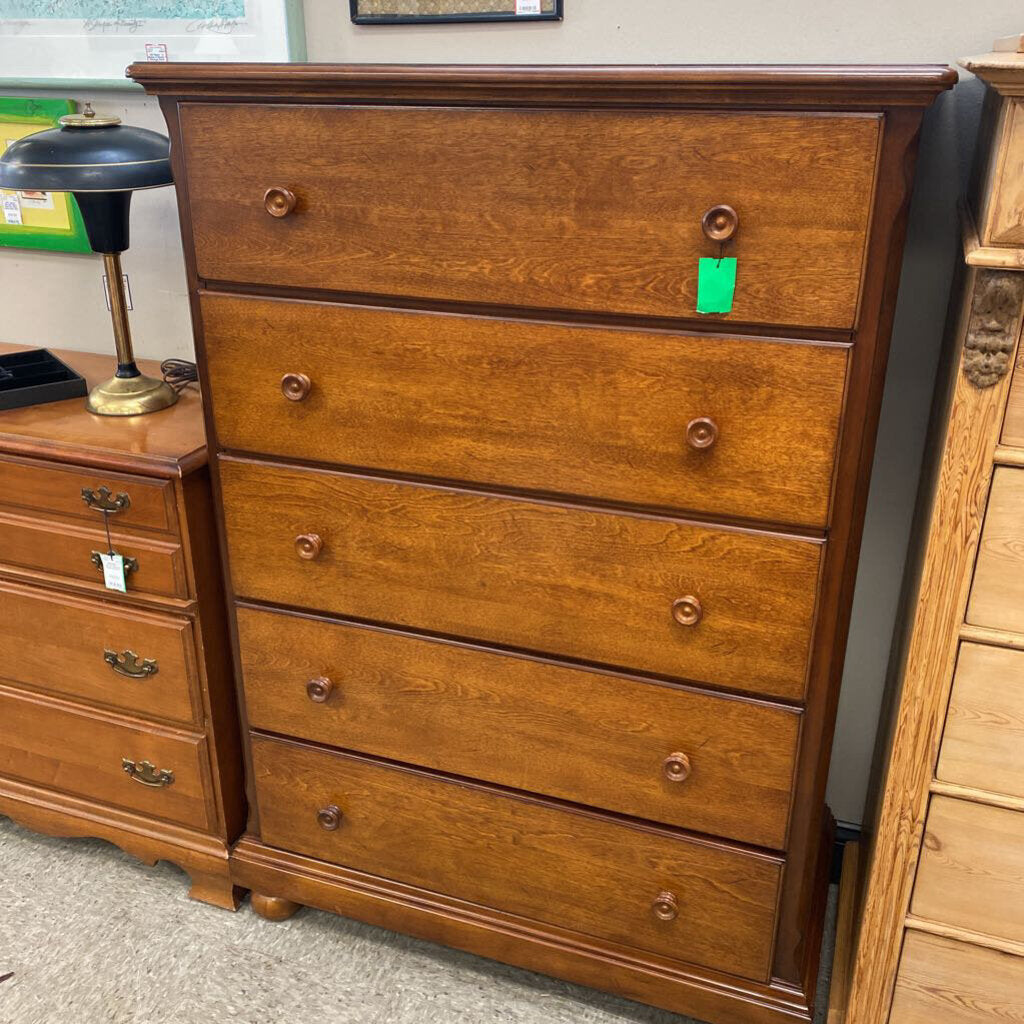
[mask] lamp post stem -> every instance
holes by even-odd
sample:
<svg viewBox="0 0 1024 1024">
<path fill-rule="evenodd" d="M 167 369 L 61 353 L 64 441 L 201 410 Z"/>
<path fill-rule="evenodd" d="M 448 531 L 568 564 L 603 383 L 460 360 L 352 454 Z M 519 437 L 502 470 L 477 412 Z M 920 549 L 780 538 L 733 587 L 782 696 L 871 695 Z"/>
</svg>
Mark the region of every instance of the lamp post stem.
<svg viewBox="0 0 1024 1024">
<path fill-rule="evenodd" d="M 112 322 L 118 363 L 117 376 L 123 378 L 135 377 L 140 374 L 135 362 L 127 311 L 127 298 L 124 286 L 120 257 L 120 253 L 102 253 L 109 290 Z"/>
</svg>

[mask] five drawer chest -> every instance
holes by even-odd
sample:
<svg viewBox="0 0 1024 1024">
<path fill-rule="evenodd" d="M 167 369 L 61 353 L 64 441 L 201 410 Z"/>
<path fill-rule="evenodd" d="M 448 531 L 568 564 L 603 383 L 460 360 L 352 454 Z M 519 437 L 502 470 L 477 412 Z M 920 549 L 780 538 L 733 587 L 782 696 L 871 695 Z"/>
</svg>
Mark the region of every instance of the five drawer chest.
<svg viewBox="0 0 1024 1024">
<path fill-rule="evenodd" d="M 268 918 L 314 905 L 717 1022 L 810 1021 L 823 920 L 829 845 L 823 794 L 921 113 L 956 77 L 946 68 L 516 68 L 145 64 L 128 71 L 161 101 L 169 124 L 233 614 L 251 810 L 247 832 L 231 855 L 233 877 Z M 698 314 L 699 278 L 728 260 L 737 272 L 728 313 Z"/>
</svg>

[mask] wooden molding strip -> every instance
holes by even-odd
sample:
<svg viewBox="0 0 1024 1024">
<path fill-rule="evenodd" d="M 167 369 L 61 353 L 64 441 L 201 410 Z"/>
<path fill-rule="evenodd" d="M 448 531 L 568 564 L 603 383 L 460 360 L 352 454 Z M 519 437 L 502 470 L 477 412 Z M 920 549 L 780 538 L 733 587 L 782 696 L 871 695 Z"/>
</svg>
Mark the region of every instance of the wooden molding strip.
<svg viewBox="0 0 1024 1024">
<path fill-rule="evenodd" d="M 1024 248 L 1009 248 L 982 246 L 973 215 L 967 203 L 962 198 L 958 204 L 961 226 L 963 253 L 966 263 L 971 266 L 993 269 L 1024 270 Z"/>
<path fill-rule="evenodd" d="M 1024 943 L 959 928 L 912 915 L 908 915 L 905 922 L 908 929 L 923 932 L 1020 957 L 1024 957 Z"/>
<path fill-rule="evenodd" d="M 1024 812 L 1024 798 L 991 792 L 935 779 L 930 786 L 930 792 L 971 802 L 1020 812 Z"/>
<path fill-rule="evenodd" d="M 1000 445 L 996 448 L 994 461 L 998 464 L 1003 465 L 1019 467 L 1024 467 L 1024 449 L 1004 445 Z"/>
<path fill-rule="evenodd" d="M 1024 650 L 1024 635 L 996 629 L 968 624 L 964 623 L 960 630 L 960 640 L 1019 650 Z"/>
</svg>

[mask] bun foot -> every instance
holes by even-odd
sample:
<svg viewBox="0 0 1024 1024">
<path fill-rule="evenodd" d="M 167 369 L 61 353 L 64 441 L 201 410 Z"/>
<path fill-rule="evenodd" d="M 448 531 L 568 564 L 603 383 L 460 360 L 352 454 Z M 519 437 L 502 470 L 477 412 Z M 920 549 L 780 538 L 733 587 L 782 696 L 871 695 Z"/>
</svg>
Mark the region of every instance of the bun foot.
<svg viewBox="0 0 1024 1024">
<path fill-rule="evenodd" d="M 301 905 L 285 898 L 266 895 L 252 891 L 251 898 L 251 904 L 254 911 L 260 916 L 271 921 L 283 921 L 294 915 Z"/>
</svg>

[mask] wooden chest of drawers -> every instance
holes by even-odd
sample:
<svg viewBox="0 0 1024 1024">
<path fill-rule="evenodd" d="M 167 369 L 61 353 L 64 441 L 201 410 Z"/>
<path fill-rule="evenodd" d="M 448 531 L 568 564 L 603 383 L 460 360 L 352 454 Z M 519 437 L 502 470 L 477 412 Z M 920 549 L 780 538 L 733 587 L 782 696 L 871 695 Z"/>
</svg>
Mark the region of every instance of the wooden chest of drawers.
<svg viewBox="0 0 1024 1024">
<path fill-rule="evenodd" d="M 196 394 L 186 393 L 175 407 L 156 416 L 126 420 L 91 416 L 79 398 L 0 414 L 0 814 L 50 834 L 103 837 L 149 863 L 164 858 L 191 874 L 193 896 L 234 910 L 239 895 L 229 873 L 228 848 L 244 826 L 244 792 L 220 564 L 212 511 L 201 404 Z M 104 588 L 96 554 L 112 549 L 134 560 L 124 595 Z M 109 374 L 109 357 L 61 352 L 64 359 L 92 382 Z"/>
<path fill-rule="evenodd" d="M 945 69 L 509 69 L 203 66 L 134 66 L 131 73 L 161 100 L 171 129 L 200 363 L 206 381 L 248 739 L 250 826 L 231 856 L 234 875 L 264 915 L 281 918 L 305 902 L 720 1022 L 811 1020 L 828 860 L 824 783 L 921 110 L 955 77 Z M 732 313 L 701 318 L 695 311 L 699 257 L 739 259 Z M 704 234 L 702 216 L 719 203 L 734 208 L 739 228 L 726 244 Z"/>
<path fill-rule="evenodd" d="M 921 526 L 908 568 L 906 629 L 894 651 L 892 719 L 883 726 L 881 786 L 873 815 L 873 840 L 846 1024 L 1003 1024 L 1024 1021 L 1024 429 L 1024 205 L 1024 39 L 1019 53 L 998 52 L 964 62 L 988 84 L 973 190 L 964 206 L 962 287 L 953 297 L 930 434 L 930 466 L 922 481 L 918 515 Z"/>
</svg>

